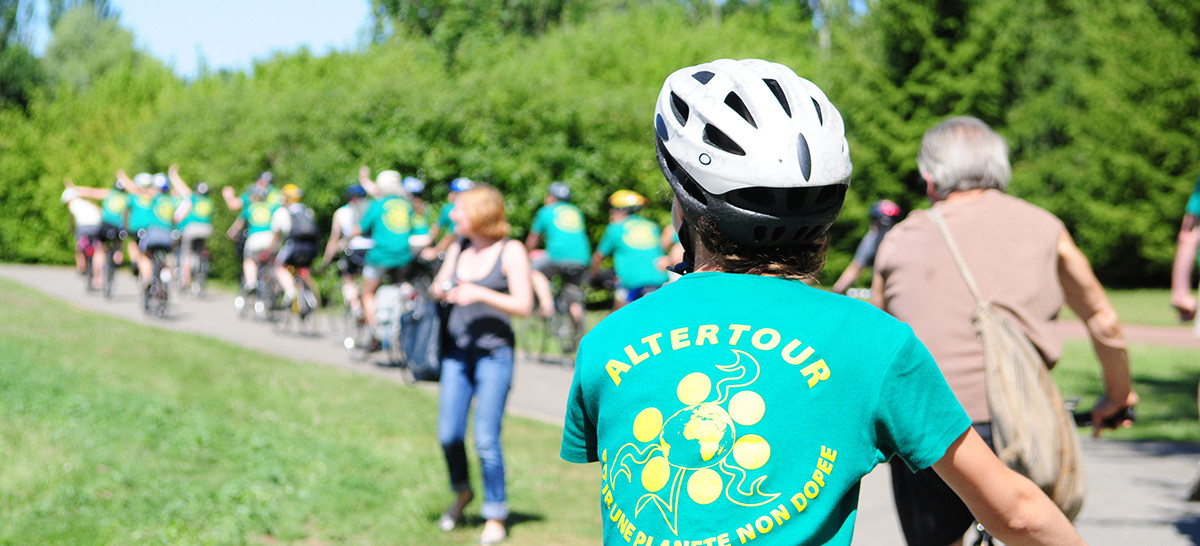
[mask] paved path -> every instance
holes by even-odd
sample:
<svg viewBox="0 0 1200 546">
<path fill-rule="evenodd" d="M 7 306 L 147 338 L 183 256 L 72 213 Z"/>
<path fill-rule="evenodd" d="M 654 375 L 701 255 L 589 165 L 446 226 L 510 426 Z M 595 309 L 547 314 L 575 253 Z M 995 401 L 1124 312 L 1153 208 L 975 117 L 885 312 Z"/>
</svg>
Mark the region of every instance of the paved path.
<svg viewBox="0 0 1200 546">
<path fill-rule="evenodd" d="M 1134 544 L 1168 546 L 1200 544 L 1200 504 L 1183 501 L 1192 482 L 1199 474 L 1200 446 L 1151 443 L 1130 443 L 1085 438 L 1083 443 L 1090 487 L 1085 507 L 1075 524 L 1090 544 L 1103 546 Z M 230 294 L 213 293 L 207 299 L 175 298 L 169 321 L 144 318 L 131 276 L 120 276 L 113 300 L 85 295 L 80 280 L 67 268 L 0 264 L 0 278 L 7 278 L 47 294 L 74 302 L 81 307 L 173 330 L 196 333 L 292 359 L 333 365 L 401 382 L 398 372 L 374 363 L 352 363 L 338 344 L 328 337 L 307 338 L 292 336 L 285 339 L 260 322 L 236 319 Z M 519 358 L 509 408 L 511 413 L 561 426 L 571 374 L 570 369 Z M 903 544 L 890 493 L 889 471 L 885 464 L 864 479 L 854 545 Z M 1169 329 L 1126 327 L 1126 333 L 1132 343 L 1144 341 L 1196 348 L 1200 358 L 1200 343 L 1187 328 Z M 1082 329 L 1073 325 L 1063 325 L 1067 335 L 1080 336 Z"/>
</svg>

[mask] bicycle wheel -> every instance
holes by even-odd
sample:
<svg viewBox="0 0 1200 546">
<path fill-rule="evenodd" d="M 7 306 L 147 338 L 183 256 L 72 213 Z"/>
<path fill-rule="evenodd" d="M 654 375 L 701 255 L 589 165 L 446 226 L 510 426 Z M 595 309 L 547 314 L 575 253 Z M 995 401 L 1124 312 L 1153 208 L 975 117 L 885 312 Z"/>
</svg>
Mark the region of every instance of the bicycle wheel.
<svg viewBox="0 0 1200 546">
<path fill-rule="evenodd" d="M 343 345 L 352 360 L 361 362 L 365 360 L 370 353 L 372 338 L 370 330 L 364 319 L 354 314 L 348 307 L 342 317 L 346 328 L 342 338 Z"/>
<path fill-rule="evenodd" d="M 298 314 L 298 322 L 297 327 L 300 334 L 311 337 L 316 335 L 317 331 L 316 324 L 316 316 L 320 308 L 320 303 L 315 293 L 308 285 L 307 281 L 300 281 L 298 284 L 298 290 L 296 300 L 295 309 Z"/>
</svg>

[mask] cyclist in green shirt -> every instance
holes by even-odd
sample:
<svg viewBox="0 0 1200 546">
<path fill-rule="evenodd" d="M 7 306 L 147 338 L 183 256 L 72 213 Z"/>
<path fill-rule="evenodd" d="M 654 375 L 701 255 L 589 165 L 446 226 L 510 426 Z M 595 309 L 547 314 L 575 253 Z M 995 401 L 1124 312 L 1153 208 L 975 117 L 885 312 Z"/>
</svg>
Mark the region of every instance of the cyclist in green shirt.
<svg viewBox="0 0 1200 546">
<path fill-rule="evenodd" d="M 613 308 L 617 309 L 655 290 L 667 281 L 667 274 L 661 267 L 664 255 L 660 244 L 661 232 L 657 224 L 637 214 L 647 202 L 645 197 L 630 190 L 619 190 L 610 196 L 610 221 L 592 258 L 591 275 L 595 276 L 604 257 L 612 255 L 618 286 Z"/>
<path fill-rule="evenodd" d="M 281 205 L 269 203 L 270 188 L 265 185 L 256 184 L 251 189 L 250 202 L 241 208 L 241 213 L 227 233 L 234 240 L 244 227 L 246 235 L 244 244 L 242 265 L 243 271 L 243 295 L 253 293 L 256 287 L 261 259 L 266 259 L 261 254 L 268 250 L 274 238 L 271 228 L 271 221 L 274 211 Z"/>
<path fill-rule="evenodd" d="M 535 214 L 534 220 L 526 240 L 526 246 L 531 252 L 533 271 L 532 280 L 539 304 L 539 314 L 547 317 L 554 313 L 554 301 L 550 280 L 556 277 L 560 278 L 563 285 L 582 286 L 591 251 L 591 246 L 587 236 L 583 213 L 576 206 L 570 203 L 570 188 L 560 180 L 549 184 L 543 206 Z M 583 307 L 581 303 L 573 303 L 569 311 L 577 323 L 583 320 Z M 533 252 L 544 240 L 546 251 L 539 253 Z"/>
<path fill-rule="evenodd" d="M 152 176 L 151 193 L 135 198 L 135 202 L 144 197 L 148 197 L 148 204 L 145 209 L 147 213 L 140 220 L 138 231 L 138 242 L 140 279 L 144 287 L 149 287 L 151 277 L 154 273 L 150 253 L 159 250 L 170 250 L 172 243 L 172 232 L 176 207 L 176 199 L 170 195 L 170 185 L 168 177 L 164 174 L 157 174 Z M 131 216 L 131 232 L 134 224 L 132 216 L 141 212 L 136 206 Z"/>
<path fill-rule="evenodd" d="M 449 187 L 448 202 L 441 207 L 437 221 L 431 230 L 430 237 L 437 243 L 421 252 L 421 258 L 427 261 L 433 261 L 443 254 L 446 250 L 456 239 L 454 222 L 450 215 L 454 207 L 454 202 L 458 194 L 475 186 L 474 180 L 464 177 L 458 177 L 451 181 Z"/>
<path fill-rule="evenodd" d="M 388 276 L 394 281 L 404 280 L 408 273 L 407 268 L 414 258 L 409 240 L 412 230 L 413 204 L 403 196 L 404 191 L 400 174 L 393 170 L 379 172 L 376 181 L 367 188 L 368 193 L 377 193 L 378 197 L 372 200 L 360 221 L 358 232 L 353 235 L 367 236 L 374 240 L 374 246 L 367 251 L 363 273 L 363 286 L 362 297 L 364 314 L 373 331 L 377 325 L 375 310 L 375 293 Z"/>
<path fill-rule="evenodd" d="M 1064 516 L 1036 485 L 1002 464 L 974 430 L 931 355 L 907 326 L 868 304 L 805 285 L 823 266 L 827 231 L 840 213 L 852 171 L 842 118 L 820 89 L 782 65 L 759 60 L 723 60 L 678 70 L 664 83 L 654 117 L 658 163 L 674 195 L 673 218 L 685 250 L 688 275 L 606 317 L 581 342 L 567 407 L 560 456 L 574 463 L 600 462 L 601 484 L 594 492 L 605 545 L 655 544 L 851 544 L 862 477 L 894 456 L 916 468 L 933 467 L 953 487 L 987 529 L 1006 543 L 1060 545 L 1084 543 Z"/>
<path fill-rule="evenodd" d="M 213 232 L 212 215 L 214 211 L 214 203 L 208 195 L 209 188 L 207 183 L 203 182 L 197 184 L 195 191 L 179 176 L 177 165 L 172 165 L 168 170 L 168 175 L 180 199 L 180 205 L 176 212 L 176 228 L 180 231 L 182 252 L 179 258 L 183 286 L 188 287 L 191 283 L 192 261 L 198 259 L 201 253 L 206 252 L 206 242 Z"/>
</svg>

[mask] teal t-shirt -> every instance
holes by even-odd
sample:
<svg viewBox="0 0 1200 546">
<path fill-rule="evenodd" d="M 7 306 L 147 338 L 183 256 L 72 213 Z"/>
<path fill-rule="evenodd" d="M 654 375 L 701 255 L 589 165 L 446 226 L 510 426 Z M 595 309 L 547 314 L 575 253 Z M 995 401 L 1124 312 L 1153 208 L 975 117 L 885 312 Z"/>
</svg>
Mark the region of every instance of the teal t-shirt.
<svg viewBox="0 0 1200 546">
<path fill-rule="evenodd" d="M 596 250 L 604 256 L 612 255 L 616 275 L 621 285 L 626 288 L 634 288 L 663 285 L 667 280 L 667 273 L 657 268 L 656 260 L 664 255 L 660 245 L 661 230 L 657 224 L 639 216 L 633 215 L 621 221 L 608 224 Z"/>
<path fill-rule="evenodd" d="M 174 222 L 174 215 L 177 204 L 177 199 L 169 195 L 160 194 L 153 197 L 149 208 L 151 212 L 145 227 L 152 228 L 172 229 Z"/>
<path fill-rule="evenodd" d="M 360 221 L 360 227 L 364 235 L 372 238 L 376 242 L 366 255 L 366 263 L 373 266 L 389 268 L 405 266 L 413 259 L 409 238 L 412 230 L 413 205 L 406 199 L 396 196 L 386 196 L 372 201 Z"/>
<path fill-rule="evenodd" d="M 544 237 L 545 247 L 551 263 L 587 264 L 591 254 L 591 247 L 587 237 L 583 215 L 579 209 L 572 204 L 560 202 L 541 207 L 537 212 L 531 227 L 532 232 Z"/>
<path fill-rule="evenodd" d="M 109 190 L 104 198 L 101 202 L 102 222 L 115 226 L 121 227 L 125 225 L 125 211 L 129 207 L 131 198 L 129 194 L 122 191 L 113 190 Z"/>
<path fill-rule="evenodd" d="M 851 544 L 861 478 L 895 454 L 914 469 L 932 466 L 971 424 L 933 359 L 908 327 L 868 304 L 782 278 L 707 272 L 689 274 L 612 314 L 587 334 L 580 345 L 568 403 L 560 455 L 569 462 L 601 462 L 601 484 L 597 494 L 605 544 L 756 544 Z"/>
<path fill-rule="evenodd" d="M 1196 216 L 1200 216 L 1200 178 L 1198 178 L 1192 193 L 1189 198 L 1185 209 L 1187 213 Z"/>
<path fill-rule="evenodd" d="M 191 224 L 212 224 L 212 215 L 214 210 L 213 201 L 208 197 L 194 194 L 190 197 L 191 205 L 187 215 L 182 219 L 178 225 L 179 229 L 185 227 Z"/>
<path fill-rule="evenodd" d="M 448 234 L 452 235 L 454 232 L 454 223 L 449 216 L 454 206 L 454 202 L 449 202 L 441 207 L 437 221 L 437 225 L 439 229 L 439 238 Z"/>
<path fill-rule="evenodd" d="M 281 190 L 272 186 L 270 186 L 264 202 L 276 207 L 282 205 L 283 201 L 283 196 Z M 243 210 L 249 206 L 253 202 L 251 197 L 252 193 L 253 185 L 250 188 L 246 189 L 240 197 L 243 204 Z"/>
<path fill-rule="evenodd" d="M 241 212 L 241 218 L 245 221 L 247 228 L 247 235 L 253 235 L 258 233 L 270 231 L 271 220 L 274 212 L 280 205 L 265 201 L 253 201 L 244 206 Z"/>
<path fill-rule="evenodd" d="M 152 209 L 154 197 L 148 197 L 140 195 L 130 195 L 129 207 L 128 228 L 132 233 L 149 227 L 154 217 L 154 212 Z"/>
</svg>

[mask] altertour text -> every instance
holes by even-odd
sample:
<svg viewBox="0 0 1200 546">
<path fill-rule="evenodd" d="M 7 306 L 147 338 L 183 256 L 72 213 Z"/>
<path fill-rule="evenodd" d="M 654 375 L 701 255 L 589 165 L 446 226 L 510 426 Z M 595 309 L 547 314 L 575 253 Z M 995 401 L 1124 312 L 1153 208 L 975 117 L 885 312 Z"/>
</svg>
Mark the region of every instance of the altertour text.
<svg viewBox="0 0 1200 546">
<path fill-rule="evenodd" d="M 717 325 L 700 325 L 694 329 L 682 328 L 652 334 L 642 338 L 638 343 L 624 346 L 624 360 L 613 358 L 606 363 L 606 369 L 615 385 L 620 386 L 622 379 L 622 374 L 667 350 L 675 351 L 693 346 L 716 345 L 724 344 L 733 347 L 749 345 L 761 351 L 780 350 L 780 355 L 786 363 L 800 367 L 810 389 L 830 378 L 831 372 L 829 365 L 821 358 L 812 359 L 817 350 L 795 338 L 783 344 L 781 334 L 773 328 L 754 328 L 749 325 L 731 324 L 723 328 Z"/>
</svg>

